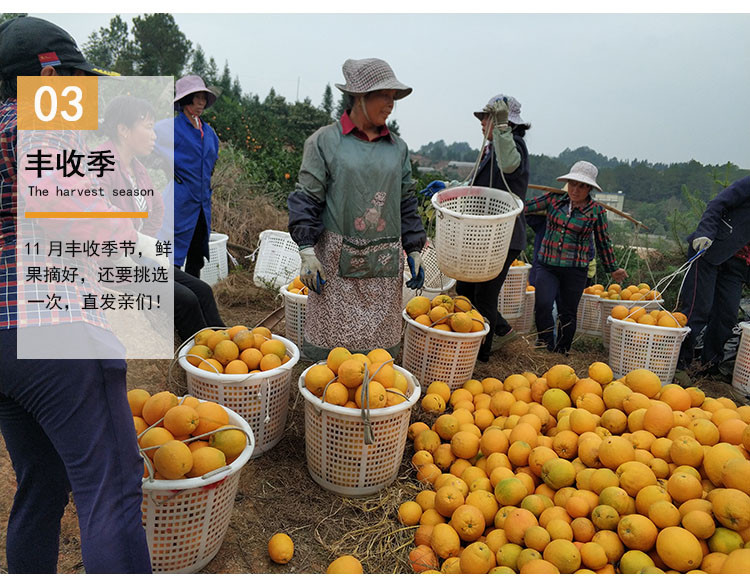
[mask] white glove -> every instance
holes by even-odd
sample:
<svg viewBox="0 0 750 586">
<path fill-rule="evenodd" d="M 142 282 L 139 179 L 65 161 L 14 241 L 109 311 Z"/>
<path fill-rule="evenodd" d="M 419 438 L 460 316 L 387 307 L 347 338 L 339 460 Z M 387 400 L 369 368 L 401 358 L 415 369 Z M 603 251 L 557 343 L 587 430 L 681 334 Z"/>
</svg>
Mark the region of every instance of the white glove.
<svg viewBox="0 0 750 586">
<path fill-rule="evenodd" d="M 325 275 L 321 262 L 317 259 L 313 246 L 309 246 L 299 250 L 301 261 L 301 270 L 300 279 L 308 289 L 320 294 L 325 283 Z"/>
<path fill-rule="evenodd" d="M 156 263 L 163 268 L 168 269 L 170 265 L 167 255 L 162 252 L 157 250 L 157 239 L 139 232 L 134 251 L 136 261 L 142 258 L 146 258 Z"/>
<path fill-rule="evenodd" d="M 707 249 L 711 246 L 713 241 L 706 237 L 697 237 L 692 242 L 692 247 L 696 252 L 700 252 Z"/>
</svg>

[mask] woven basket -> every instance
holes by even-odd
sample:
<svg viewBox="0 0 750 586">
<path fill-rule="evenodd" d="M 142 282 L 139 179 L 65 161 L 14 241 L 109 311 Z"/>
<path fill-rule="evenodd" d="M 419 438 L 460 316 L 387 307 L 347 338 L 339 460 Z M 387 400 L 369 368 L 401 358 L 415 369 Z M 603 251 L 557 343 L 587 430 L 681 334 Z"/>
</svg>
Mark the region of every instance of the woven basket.
<svg viewBox="0 0 750 586">
<path fill-rule="evenodd" d="M 601 300 L 600 296 L 583 293 L 580 299 L 577 312 L 577 332 L 594 336 L 602 336 L 601 306 Z"/>
<path fill-rule="evenodd" d="M 508 322 L 516 333 L 523 334 L 530 333 L 533 329 L 535 324 L 534 319 L 535 314 L 534 310 L 535 302 L 535 290 L 526 291 L 524 295 L 524 306 L 523 313 L 520 317 L 507 320 Z"/>
<path fill-rule="evenodd" d="M 498 310 L 505 319 L 517 318 L 522 316 L 524 308 L 526 288 L 528 283 L 528 275 L 531 268 L 531 264 L 526 264 L 522 266 L 511 266 L 508 271 L 506 278 L 501 288 L 498 298 Z"/>
<path fill-rule="evenodd" d="M 200 272 L 200 279 L 212 286 L 222 279 L 226 278 L 228 274 L 227 249 L 228 235 L 212 232 L 209 238 L 209 260 L 205 263 Z"/>
<path fill-rule="evenodd" d="M 142 506 L 142 521 L 146 531 L 153 573 L 194 573 L 205 567 L 219 551 L 229 524 L 239 483 L 241 470 L 250 458 L 254 448 L 253 432 L 245 420 L 228 408 L 229 424 L 242 428 L 248 436 L 249 443 L 239 457 L 226 467 L 209 473 L 203 477 L 169 481 L 144 478 L 142 482 L 143 495 Z"/>
<path fill-rule="evenodd" d="M 739 346 L 737 352 L 733 374 L 732 382 L 732 386 L 745 394 L 750 395 L 750 322 L 744 322 L 740 324 L 742 332 Z"/>
<path fill-rule="evenodd" d="M 252 457 L 256 458 L 274 447 L 281 439 L 285 429 L 292 378 L 292 369 L 300 359 L 300 353 L 296 345 L 282 336 L 272 335 L 273 339 L 281 340 L 286 347 L 290 360 L 275 369 L 253 374 L 234 375 L 218 374 L 199 369 L 188 362 L 186 356 L 192 344 L 187 342 L 179 352 L 179 364 L 186 371 L 187 385 L 189 393 L 201 399 L 213 401 L 231 409 L 247 421 L 254 431 L 256 444 Z"/>
<path fill-rule="evenodd" d="M 490 188 L 473 186 L 450 188 L 439 192 L 432 197 L 432 204 L 436 211 L 436 232 L 435 243 L 439 268 L 443 274 L 461 281 L 470 282 L 484 282 L 495 278 L 501 271 L 507 255 L 517 216 L 522 212 L 524 205 L 520 199 L 507 192 Z"/>
<path fill-rule="evenodd" d="M 306 389 L 304 379 L 309 368 L 302 373 L 299 379 L 299 390 L 305 401 L 305 439 L 307 464 L 310 475 L 322 487 L 338 494 L 349 496 L 363 496 L 375 493 L 391 484 L 396 479 L 402 461 L 412 409 L 421 396 L 421 389 L 413 376 L 402 368 L 395 366 L 396 370 L 404 375 L 408 383 L 407 400 L 395 406 L 369 410 L 369 419 L 375 442 L 368 445 L 365 441 L 365 424 L 361 410 L 342 407 L 326 403 Z"/>
<path fill-rule="evenodd" d="M 609 316 L 608 321 L 610 328 L 609 363 L 616 379 L 624 376 L 633 370 L 643 368 L 650 370 L 657 375 L 664 385 L 672 383 L 682 342 L 690 331 L 690 327 L 676 328 L 646 325 L 618 320 Z"/>
<path fill-rule="evenodd" d="M 301 261 L 297 244 L 293 241 L 289 233 L 275 230 L 265 230 L 259 234 L 259 246 L 255 253 L 255 266 L 253 280 L 255 286 L 269 288 L 279 288 L 293 280 L 300 273 Z"/>
<path fill-rule="evenodd" d="M 306 313 L 307 295 L 292 293 L 284 286 L 280 291 L 284 299 L 285 317 L 285 336 L 300 348 L 303 342 L 304 325 Z"/>
<path fill-rule="evenodd" d="M 475 364 L 483 339 L 489 332 L 489 325 L 485 322 L 483 331 L 466 333 L 446 332 L 422 325 L 410 318 L 405 310 L 402 315 L 406 323 L 402 359 L 402 364 L 405 369 L 414 374 L 422 386 L 426 386 L 435 381 L 445 382 L 452 389 L 459 388 L 472 377 Z"/>
<path fill-rule="evenodd" d="M 656 309 L 663 309 L 660 305 L 660 300 L 652 300 L 648 301 L 640 300 L 635 301 L 625 300 L 620 300 L 604 299 L 600 298 L 599 306 L 601 323 L 602 337 L 603 346 L 608 349 L 610 341 L 610 328 L 608 319 L 611 315 L 612 308 L 618 305 L 622 305 L 630 309 L 637 306 L 642 306 L 648 311 Z"/>
</svg>

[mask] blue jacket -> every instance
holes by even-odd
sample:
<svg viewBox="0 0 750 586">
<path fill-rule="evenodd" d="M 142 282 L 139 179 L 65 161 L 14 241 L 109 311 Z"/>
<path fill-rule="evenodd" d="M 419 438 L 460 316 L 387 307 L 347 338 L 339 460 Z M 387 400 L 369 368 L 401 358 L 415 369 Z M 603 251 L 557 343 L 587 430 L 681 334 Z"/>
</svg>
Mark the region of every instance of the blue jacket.
<svg viewBox="0 0 750 586">
<path fill-rule="evenodd" d="M 209 237 L 211 229 L 211 177 L 218 157 L 219 141 L 217 135 L 210 125 L 203 121 L 203 140 L 200 131 L 193 126 L 185 114 L 181 112 L 174 119 L 173 150 L 174 162 L 174 263 L 177 267 L 183 265 L 202 209 L 206 220 L 206 236 L 203 243 L 203 255 L 209 259 Z M 155 124 L 155 131 L 157 135 L 156 150 L 165 158 L 170 159 L 173 153 L 168 152 L 169 137 L 165 136 L 170 122 L 165 120 Z"/>
<path fill-rule="evenodd" d="M 703 259 L 710 264 L 719 265 L 733 256 L 750 241 L 750 175 L 735 182 L 718 194 L 715 198 L 708 202 L 707 206 L 695 231 L 687 237 L 688 244 L 698 237 L 709 237 L 713 242 L 703 255 Z"/>
</svg>

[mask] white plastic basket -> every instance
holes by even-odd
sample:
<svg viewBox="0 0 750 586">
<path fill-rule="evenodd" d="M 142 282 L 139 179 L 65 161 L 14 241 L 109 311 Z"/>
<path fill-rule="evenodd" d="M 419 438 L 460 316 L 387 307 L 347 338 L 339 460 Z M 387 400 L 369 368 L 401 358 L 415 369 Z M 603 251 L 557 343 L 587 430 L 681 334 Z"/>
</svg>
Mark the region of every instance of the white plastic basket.
<svg viewBox="0 0 750 586">
<path fill-rule="evenodd" d="M 219 374 L 199 369 L 188 362 L 186 356 L 192 344 L 187 342 L 179 352 L 179 364 L 186 371 L 187 385 L 189 393 L 201 399 L 210 400 L 221 404 L 236 412 L 247 421 L 254 431 L 256 445 L 252 458 L 257 457 L 271 449 L 280 441 L 285 429 L 292 378 L 292 369 L 300 359 L 300 352 L 296 345 L 282 336 L 272 335 L 273 339 L 281 340 L 286 347 L 290 360 L 275 369 L 259 373 L 235 375 Z"/>
<path fill-rule="evenodd" d="M 220 233 L 211 232 L 209 239 L 209 260 L 205 263 L 200 272 L 200 279 L 212 286 L 222 279 L 226 278 L 228 274 L 227 249 L 228 236 Z"/>
<path fill-rule="evenodd" d="M 306 311 L 307 295 L 293 293 L 288 290 L 286 285 L 280 290 L 284 300 L 285 316 L 285 331 L 286 337 L 299 347 L 302 347 Z"/>
<path fill-rule="evenodd" d="M 227 409 L 230 424 L 242 428 L 248 436 L 249 443 L 240 455 L 229 465 L 200 477 L 180 480 L 165 481 L 143 478 L 142 521 L 146 531 L 153 573 L 194 573 L 205 567 L 215 556 L 219 550 L 230 522 L 242 468 L 250 458 L 255 444 L 253 433 L 246 421 L 231 410 Z"/>
<path fill-rule="evenodd" d="M 531 268 L 531 264 L 526 264 L 522 266 L 511 266 L 508 271 L 506 278 L 501 288 L 498 298 L 498 310 L 505 319 L 518 318 L 523 315 L 526 289 L 528 282 L 528 275 Z"/>
<path fill-rule="evenodd" d="M 269 288 L 279 288 L 293 280 L 300 272 L 301 263 L 298 246 L 292 239 L 289 233 L 275 230 L 265 230 L 259 234 L 259 246 L 255 253 L 255 266 L 253 280 L 255 286 Z"/>
<path fill-rule="evenodd" d="M 535 290 L 533 290 L 524 292 L 524 304 L 523 313 L 520 317 L 507 320 L 508 322 L 516 333 L 523 334 L 531 332 L 534 327 L 534 322 Z"/>
<path fill-rule="evenodd" d="M 311 477 L 322 487 L 338 494 L 349 496 L 363 496 L 375 493 L 391 484 L 396 478 L 401 465 L 406 442 L 412 407 L 420 398 L 421 388 L 413 376 L 403 368 L 394 366 L 397 371 L 404 375 L 408 383 L 407 400 L 395 406 L 369 410 L 369 419 L 375 442 L 368 445 L 365 441 L 365 423 L 360 410 L 325 403 L 305 388 L 304 379 L 309 367 L 301 374 L 298 382 L 300 392 L 305 400 L 305 437 L 307 465 Z"/>
<path fill-rule="evenodd" d="M 402 365 L 418 379 L 421 385 L 426 386 L 435 381 L 443 381 L 452 389 L 459 388 L 472 377 L 475 364 L 483 339 L 489 332 L 489 326 L 486 321 L 482 330 L 478 332 L 461 333 L 444 331 L 425 326 L 415 321 L 404 311 L 402 315 L 406 323 L 402 359 Z"/>
<path fill-rule="evenodd" d="M 611 315 L 612 308 L 618 305 L 622 305 L 626 307 L 630 310 L 634 307 L 639 306 L 644 307 L 648 311 L 656 309 L 663 309 L 660 305 L 660 300 L 638 300 L 634 301 L 626 300 L 616 300 L 600 298 L 599 307 L 601 323 L 602 337 L 603 346 L 608 349 L 610 342 L 610 327 L 608 319 Z"/>
<path fill-rule="evenodd" d="M 456 280 L 442 274 L 438 265 L 437 258 L 437 253 L 432 243 L 428 240 L 422 252 L 422 259 L 425 276 L 424 284 L 420 294 L 430 299 L 432 299 L 438 295 L 447 293 L 455 286 Z M 405 262 L 404 275 L 404 281 L 402 299 L 404 308 L 409 300 L 415 296 L 418 292 L 405 286 L 406 281 L 411 280 L 411 271 Z"/>
<path fill-rule="evenodd" d="M 607 320 L 610 326 L 609 363 L 616 379 L 624 376 L 632 370 L 643 368 L 650 370 L 657 375 L 664 385 L 672 382 L 677 363 L 682 342 L 690 331 L 690 327 L 675 328 L 646 325 L 614 319 L 610 316 Z"/>
<path fill-rule="evenodd" d="M 740 324 L 742 333 L 735 361 L 732 383 L 733 387 L 746 394 L 750 394 L 750 322 L 744 322 Z"/>
<path fill-rule="evenodd" d="M 495 278 L 501 271 L 504 265 L 514 228 L 516 217 L 522 212 L 524 205 L 520 199 L 507 192 L 485 187 L 469 186 L 445 189 L 432 196 L 432 204 L 436 211 L 436 232 L 435 243 L 439 267 L 445 275 L 466 282 L 483 282 Z"/>
<path fill-rule="evenodd" d="M 576 332 L 596 336 L 602 336 L 601 305 L 601 298 L 597 295 L 583 293 L 580 299 L 577 312 L 577 325 Z"/>
</svg>

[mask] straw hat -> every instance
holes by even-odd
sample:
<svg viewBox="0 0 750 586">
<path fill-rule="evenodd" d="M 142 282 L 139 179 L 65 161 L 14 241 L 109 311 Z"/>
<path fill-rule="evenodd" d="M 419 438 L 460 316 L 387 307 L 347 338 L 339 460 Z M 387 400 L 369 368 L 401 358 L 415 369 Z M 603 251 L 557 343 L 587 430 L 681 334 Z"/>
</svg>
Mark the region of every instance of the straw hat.
<svg viewBox="0 0 750 586">
<path fill-rule="evenodd" d="M 521 105 L 519 101 L 512 96 L 501 94 L 492 97 L 481 111 L 475 111 L 474 116 L 481 120 L 491 107 L 492 105 L 501 100 L 506 99 L 509 111 L 508 118 L 509 121 L 516 125 L 523 125 L 528 126 L 528 123 L 521 118 Z"/>
<path fill-rule="evenodd" d="M 568 174 L 558 177 L 556 181 L 577 181 L 591 186 L 599 191 L 603 191 L 596 181 L 598 173 L 598 170 L 596 166 L 586 161 L 577 161 L 571 168 Z"/>
<path fill-rule="evenodd" d="M 188 75 L 177 80 L 175 90 L 175 94 L 174 103 L 176 104 L 183 98 L 191 94 L 201 92 L 206 92 L 207 98 L 206 108 L 211 107 L 217 99 L 216 93 L 207 87 L 201 77 L 197 75 Z"/>
<path fill-rule="evenodd" d="M 405 85 L 398 80 L 389 64 L 381 59 L 371 58 L 357 60 L 348 58 L 343 64 L 342 69 L 346 84 L 334 84 L 340 91 L 353 95 L 363 95 L 372 91 L 385 90 L 396 90 L 395 100 L 399 100 L 407 96 L 412 92 L 412 88 Z"/>
</svg>

